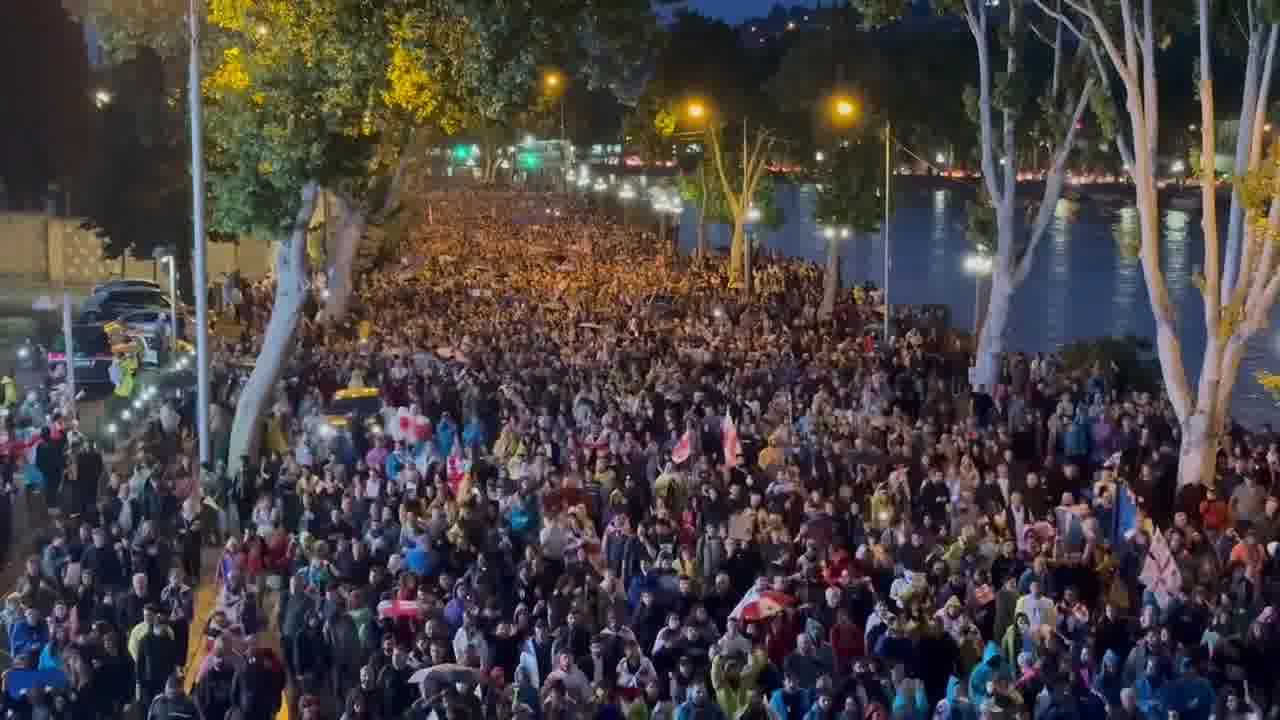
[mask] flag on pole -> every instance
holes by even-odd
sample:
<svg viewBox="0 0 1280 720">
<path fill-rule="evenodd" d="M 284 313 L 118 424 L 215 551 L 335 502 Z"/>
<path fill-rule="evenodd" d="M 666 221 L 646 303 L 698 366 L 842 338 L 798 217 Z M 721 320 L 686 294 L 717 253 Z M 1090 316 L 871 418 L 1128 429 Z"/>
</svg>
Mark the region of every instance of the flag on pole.
<svg viewBox="0 0 1280 720">
<path fill-rule="evenodd" d="M 742 463 L 742 447 L 736 425 L 727 413 L 723 422 L 722 430 L 725 465 L 729 468 L 739 467 Z"/>
<path fill-rule="evenodd" d="M 1181 574 L 1176 562 L 1170 551 L 1163 533 L 1158 528 L 1152 539 L 1144 566 L 1139 577 L 1140 582 L 1150 591 L 1154 593 L 1157 601 L 1162 608 L 1166 608 L 1172 595 L 1181 591 L 1182 583 Z"/>
<path fill-rule="evenodd" d="M 1127 484 L 1119 484 L 1116 488 L 1115 508 L 1114 513 L 1114 528 L 1111 539 L 1113 547 L 1123 540 L 1132 532 L 1138 528 L 1139 518 L 1139 510 L 1137 504 L 1136 497 Z"/>
<path fill-rule="evenodd" d="M 693 431 L 690 429 L 686 431 L 673 449 L 671 455 L 672 461 L 677 464 L 685 462 L 691 454 L 693 441 Z"/>
</svg>

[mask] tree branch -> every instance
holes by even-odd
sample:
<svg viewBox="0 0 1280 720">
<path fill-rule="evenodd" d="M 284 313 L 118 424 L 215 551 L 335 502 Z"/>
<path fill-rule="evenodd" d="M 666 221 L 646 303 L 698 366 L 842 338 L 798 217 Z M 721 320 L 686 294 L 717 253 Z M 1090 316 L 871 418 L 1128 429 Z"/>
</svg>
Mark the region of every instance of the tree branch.
<svg viewBox="0 0 1280 720">
<path fill-rule="evenodd" d="M 1088 105 L 1089 97 L 1096 79 L 1091 76 L 1086 81 L 1075 107 L 1072 119 L 1065 136 L 1055 152 L 1054 158 L 1046 176 L 1044 192 L 1028 245 L 1018 262 L 1014 275 L 1014 287 L 1018 286 L 1025 280 L 1031 269 L 1037 249 L 1047 231 L 1048 226 L 1056 210 L 1057 201 L 1061 193 L 1062 177 L 1065 165 L 1073 146 L 1078 125 Z"/>
<path fill-rule="evenodd" d="M 1153 5 L 1151 0 L 1144 0 L 1143 62 L 1144 78 L 1143 96 L 1145 101 L 1145 112 L 1151 152 L 1155 156 L 1158 140 L 1158 86 L 1156 80 L 1156 59 L 1154 37 Z"/>
</svg>

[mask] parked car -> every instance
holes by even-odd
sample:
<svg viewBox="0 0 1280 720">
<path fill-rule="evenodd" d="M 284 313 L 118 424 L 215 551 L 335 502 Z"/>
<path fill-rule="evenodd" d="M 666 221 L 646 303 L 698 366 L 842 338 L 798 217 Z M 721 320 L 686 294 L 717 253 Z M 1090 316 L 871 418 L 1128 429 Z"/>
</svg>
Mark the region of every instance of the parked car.
<svg viewBox="0 0 1280 720">
<path fill-rule="evenodd" d="M 90 296 L 81 306 L 80 319 L 81 323 L 96 323 L 112 321 L 128 313 L 143 310 L 158 310 L 167 311 L 171 308 L 169 298 L 164 292 L 150 288 L 127 288 L 123 289 L 111 289 Z"/>
<path fill-rule="evenodd" d="M 91 294 L 96 295 L 112 290 L 145 289 L 162 290 L 161 286 L 156 282 L 150 280 L 140 279 L 116 279 L 100 284 L 94 287 Z"/>
<path fill-rule="evenodd" d="M 72 333 L 74 378 L 78 384 L 103 384 L 111 382 L 109 372 L 114 357 L 108 335 L 100 325 L 85 324 L 73 326 Z M 65 380 L 67 358 L 66 353 L 65 336 L 61 332 L 55 336 L 47 354 L 47 364 L 49 377 L 52 382 L 61 382 Z"/>
<path fill-rule="evenodd" d="M 119 332 L 154 334 L 168 334 L 170 330 L 170 315 L 166 309 L 154 308 L 130 311 L 120 315 L 106 324 L 105 329 L 109 335 Z M 185 323 L 183 318 L 179 317 L 179 330 Z"/>
</svg>

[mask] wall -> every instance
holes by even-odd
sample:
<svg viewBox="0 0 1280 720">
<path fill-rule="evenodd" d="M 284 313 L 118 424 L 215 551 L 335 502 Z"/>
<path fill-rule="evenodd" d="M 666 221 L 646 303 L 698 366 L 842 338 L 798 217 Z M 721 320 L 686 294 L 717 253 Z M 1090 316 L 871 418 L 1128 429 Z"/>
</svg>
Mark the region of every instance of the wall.
<svg viewBox="0 0 1280 720">
<path fill-rule="evenodd" d="M 154 277 L 164 282 L 156 262 L 150 259 L 107 259 L 102 256 L 102 241 L 93 232 L 81 229 L 77 219 L 51 217 L 37 213 L 0 213 L 0 276 L 19 276 L 56 285 L 89 285 L 118 277 L 150 279 Z M 210 280 L 235 269 L 248 278 L 262 277 L 271 267 L 271 242 L 247 237 L 236 243 L 208 243 L 207 268 Z"/>
</svg>

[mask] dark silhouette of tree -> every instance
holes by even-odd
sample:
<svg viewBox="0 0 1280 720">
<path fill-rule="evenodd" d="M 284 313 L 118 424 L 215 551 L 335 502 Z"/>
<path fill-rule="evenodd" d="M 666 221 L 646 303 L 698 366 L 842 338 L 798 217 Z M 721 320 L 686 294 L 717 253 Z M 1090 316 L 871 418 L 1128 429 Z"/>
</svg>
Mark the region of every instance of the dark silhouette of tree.
<svg viewBox="0 0 1280 720">
<path fill-rule="evenodd" d="M 81 27 L 68 16 L 59 3 L 42 0 L 6 0 L 0 3 L 0 96 L 6 100 L 0 111 L 0 174 L 11 209 L 42 209 L 51 182 L 69 189 L 88 155 L 90 119 L 93 108 L 88 61 Z"/>
</svg>

